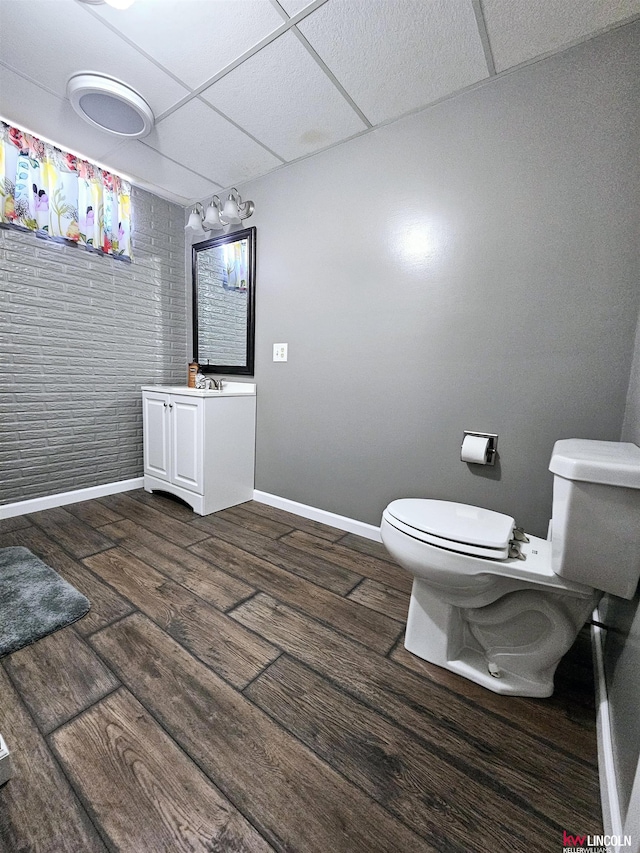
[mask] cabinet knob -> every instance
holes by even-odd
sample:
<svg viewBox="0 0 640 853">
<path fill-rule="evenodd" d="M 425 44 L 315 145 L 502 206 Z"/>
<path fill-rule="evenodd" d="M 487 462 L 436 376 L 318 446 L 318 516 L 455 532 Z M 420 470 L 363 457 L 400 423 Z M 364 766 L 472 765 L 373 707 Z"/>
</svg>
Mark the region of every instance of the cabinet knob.
<svg viewBox="0 0 640 853">
<path fill-rule="evenodd" d="M 167 404 L 166 402 L 163 404 L 165 408 L 167 408 Z"/>
<path fill-rule="evenodd" d="M 170 403 L 169 406 L 170 410 L 171 409 L 173 408 L 173 404 Z"/>
</svg>

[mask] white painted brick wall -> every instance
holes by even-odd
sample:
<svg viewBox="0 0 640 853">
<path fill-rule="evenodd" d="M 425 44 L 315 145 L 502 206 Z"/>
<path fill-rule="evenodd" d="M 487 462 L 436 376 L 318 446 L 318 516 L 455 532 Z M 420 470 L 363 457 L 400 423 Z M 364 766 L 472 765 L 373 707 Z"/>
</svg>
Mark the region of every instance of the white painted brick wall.
<svg viewBox="0 0 640 853">
<path fill-rule="evenodd" d="M 0 229 L 0 504 L 142 476 L 142 425 L 140 384 L 152 383 L 186 384 L 187 354 L 184 266 L 184 209 L 140 190 L 133 189 L 133 263 L 93 255 L 80 248 L 40 240 L 32 234 Z"/>
</svg>

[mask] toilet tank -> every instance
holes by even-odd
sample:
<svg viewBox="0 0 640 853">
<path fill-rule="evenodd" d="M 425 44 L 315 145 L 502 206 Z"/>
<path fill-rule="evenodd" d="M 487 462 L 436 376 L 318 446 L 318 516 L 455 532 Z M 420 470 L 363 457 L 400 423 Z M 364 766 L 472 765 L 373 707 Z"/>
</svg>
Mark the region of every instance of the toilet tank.
<svg viewBox="0 0 640 853">
<path fill-rule="evenodd" d="M 551 535 L 552 545 L 552 569 L 557 575 L 624 598 L 633 598 L 640 575 L 640 447 L 631 443 L 576 439 L 568 439 L 555 442 L 549 469 L 554 475 Z"/>
</svg>

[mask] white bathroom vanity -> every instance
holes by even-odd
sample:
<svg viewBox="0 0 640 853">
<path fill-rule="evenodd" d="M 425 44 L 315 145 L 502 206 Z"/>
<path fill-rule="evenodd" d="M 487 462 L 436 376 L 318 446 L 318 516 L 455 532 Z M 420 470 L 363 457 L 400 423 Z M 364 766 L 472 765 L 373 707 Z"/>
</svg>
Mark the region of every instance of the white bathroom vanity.
<svg viewBox="0 0 640 853">
<path fill-rule="evenodd" d="M 179 386 L 142 386 L 143 406 L 144 484 L 145 491 L 165 491 L 180 497 L 200 515 L 205 515 L 252 499 L 254 487 L 256 383 L 225 381 L 221 390 L 202 390 Z"/>
</svg>

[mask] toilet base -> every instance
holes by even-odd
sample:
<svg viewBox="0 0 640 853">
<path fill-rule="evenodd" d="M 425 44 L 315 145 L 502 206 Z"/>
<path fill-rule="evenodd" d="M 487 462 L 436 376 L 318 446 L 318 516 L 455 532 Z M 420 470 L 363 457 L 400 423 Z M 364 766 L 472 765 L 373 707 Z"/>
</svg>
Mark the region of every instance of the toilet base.
<svg viewBox="0 0 640 853">
<path fill-rule="evenodd" d="M 559 661 L 572 645 L 580 629 L 594 608 L 599 596 L 574 598 L 530 591 L 510 593 L 487 607 L 465 609 L 446 603 L 424 581 L 414 578 L 406 629 L 405 648 L 419 657 L 456 673 L 497 693 L 541 698 L 551 696 L 554 689 L 554 674 Z M 483 634 L 483 623 L 490 624 Z"/>
</svg>

